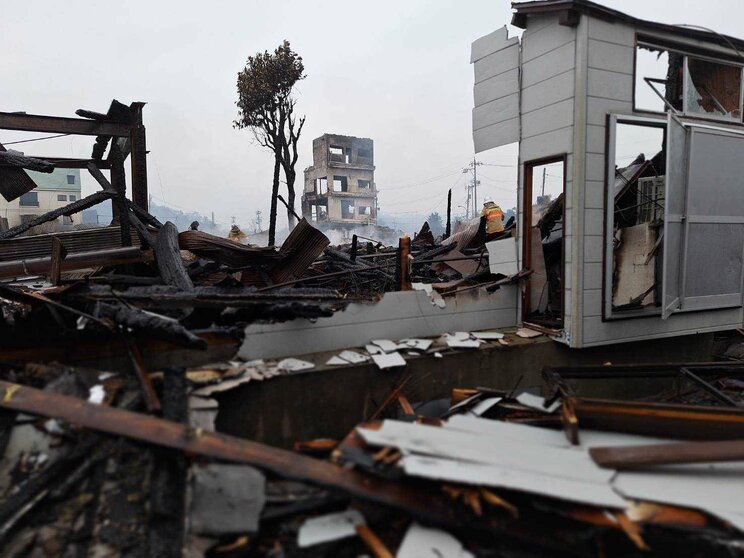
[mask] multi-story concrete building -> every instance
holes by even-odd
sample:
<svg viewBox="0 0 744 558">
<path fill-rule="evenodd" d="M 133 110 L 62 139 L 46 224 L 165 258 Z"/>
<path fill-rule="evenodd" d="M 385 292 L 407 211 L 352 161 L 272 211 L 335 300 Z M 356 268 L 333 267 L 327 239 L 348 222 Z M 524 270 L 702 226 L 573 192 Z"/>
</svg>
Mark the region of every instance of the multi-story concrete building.
<svg viewBox="0 0 744 558">
<path fill-rule="evenodd" d="M 305 169 L 305 180 L 302 207 L 303 216 L 310 221 L 338 224 L 375 224 L 377 216 L 377 192 L 374 180 L 374 162 L 373 139 L 327 134 L 313 140 L 313 165 Z"/>
<path fill-rule="evenodd" d="M 7 227 L 14 227 L 35 217 L 80 199 L 81 192 L 80 169 L 59 169 L 59 168 L 48 174 L 31 171 L 25 171 L 37 186 L 29 192 L 10 202 L 0 196 L 0 217 L 7 219 Z M 72 221 L 70 217 L 63 216 L 58 219 L 58 225 L 71 225 Z"/>
</svg>

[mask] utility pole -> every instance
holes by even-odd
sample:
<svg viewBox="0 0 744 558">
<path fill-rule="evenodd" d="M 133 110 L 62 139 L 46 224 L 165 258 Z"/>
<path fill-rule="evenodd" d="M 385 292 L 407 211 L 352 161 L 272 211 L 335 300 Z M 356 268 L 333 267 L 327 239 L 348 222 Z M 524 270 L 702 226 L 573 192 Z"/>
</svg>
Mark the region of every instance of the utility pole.
<svg viewBox="0 0 744 558">
<path fill-rule="evenodd" d="M 542 182 L 541 195 L 544 201 L 545 192 L 545 190 L 546 174 L 547 168 L 544 168 L 543 171 Z"/>
<path fill-rule="evenodd" d="M 472 162 L 462 171 L 466 174 L 472 172 L 473 176 L 472 181 L 467 186 L 466 218 L 467 219 L 473 218 L 478 215 L 477 188 L 479 182 L 477 179 L 477 167 L 483 164 L 474 157 Z"/>
</svg>

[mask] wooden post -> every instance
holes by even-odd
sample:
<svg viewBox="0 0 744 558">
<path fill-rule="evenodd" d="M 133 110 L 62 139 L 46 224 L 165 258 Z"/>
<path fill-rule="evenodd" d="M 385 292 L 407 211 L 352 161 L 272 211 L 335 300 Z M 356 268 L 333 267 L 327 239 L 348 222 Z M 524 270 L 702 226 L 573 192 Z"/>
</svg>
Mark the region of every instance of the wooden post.
<svg viewBox="0 0 744 558">
<path fill-rule="evenodd" d="M 67 254 L 67 251 L 58 237 L 54 236 L 52 240 L 51 267 L 50 274 L 50 281 L 54 286 L 59 285 L 61 276 L 62 261 L 64 260 Z"/>
<path fill-rule="evenodd" d="M 444 239 L 449 238 L 451 234 L 451 209 L 452 195 L 452 191 L 453 190 L 449 189 L 448 194 L 447 208 L 446 227 Z"/>
<path fill-rule="evenodd" d="M 412 288 L 410 277 L 410 237 L 406 235 L 399 239 L 399 244 L 397 266 L 398 291 L 410 291 Z"/>
<path fill-rule="evenodd" d="M 351 262 L 355 262 L 357 254 L 358 244 L 358 238 L 356 234 L 354 234 L 352 238 L 352 243 L 350 255 Z"/>
<path fill-rule="evenodd" d="M 146 157 L 147 150 L 146 145 L 146 134 L 142 116 L 142 110 L 144 103 L 136 102 L 132 104 L 134 122 L 130 132 L 132 187 L 132 201 L 139 207 L 144 210 L 149 210 L 148 203 L 147 166 Z"/>
</svg>

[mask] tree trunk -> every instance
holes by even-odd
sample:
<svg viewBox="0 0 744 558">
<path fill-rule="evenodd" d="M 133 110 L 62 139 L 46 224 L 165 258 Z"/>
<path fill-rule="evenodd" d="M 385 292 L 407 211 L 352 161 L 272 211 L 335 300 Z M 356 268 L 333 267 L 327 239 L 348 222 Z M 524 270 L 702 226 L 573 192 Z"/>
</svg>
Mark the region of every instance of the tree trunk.
<svg viewBox="0 0 744 558">
<path fill-rule="evenodd" d="M 277 199 L 279 187 L 280 163 L 281 158 L 279 153 L 275 153 L 275 161 L 273 178 L 272 191 L 270 215 L 269 233 L 268 246 L 275 246 L 277 208 Z"/>
<path fill-rule="evenodd" d="M 296 174 L 294 169 L 287 171 L 285 168 L 285 174 L 288 192 L 287 201 L 289 208 L 287 212 L 288 220 L 288 226 L 290 231 L 293 230 L 296 224 L 296 220 L 293 213 L 295 206 L 295 201 L 296 197 L 294 185 Z"/>
</svg>

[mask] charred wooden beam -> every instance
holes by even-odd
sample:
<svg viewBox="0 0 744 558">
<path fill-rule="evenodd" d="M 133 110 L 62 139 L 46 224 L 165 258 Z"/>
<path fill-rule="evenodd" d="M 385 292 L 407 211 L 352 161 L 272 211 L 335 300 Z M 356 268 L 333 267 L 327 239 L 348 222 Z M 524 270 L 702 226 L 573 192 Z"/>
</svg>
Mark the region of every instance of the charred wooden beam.
<svg viewBox="0 0 744 558">
<path fill-rule="evenodd" d="M 190 291 L 194 288 L 192 280 L 189 276 L 180 254 L 177 226 L 170 222 L 166 222 L 157 234 L 154 249 L 156 261 L 161 277 L 166 284 L 175 286 L 185 291 Z"/>
<path fill-rule="evenodd" d="M 135 204 L 130 200 L 127 200 L 127 204 L 131 211 L 145 224 L 153 227 L 159 230 L 163 225 L 160 221 L 148 212 L 147 210 L 140 207 Z"/>
<path fill-rule="evenodd" d="M 410 253 L 411 239 L 407 235 L 400 238 L 397 259 L 396 271 L 398 286 L 398 290 L 403 291 L 408 291 L 412 290 L 412 286 L 410 276 Z"/>
<path fill-rule="evenodd" d="M 67 251 L 61 241 L 56 237 L 52 237 L 51 269 L 50 274 L 50 281 L 54 286 L 59 285 L 60 279 L 61 278 L 62 264 L 67 255 Z"/>
<path fill-rule="evenodd" d="M 314 484 L 341 491 L 366 500 L 410 512 L 422 519 L 437 522 L 460 523 L 456 510 L 432 494 L 416 487 L 372 476 L 356 470 L 343 468 L 328 462 L 300 455 L 293 452 L 230 436 L 201 430 L 197 432 L 187 425 L 125 410 L 92 404 L 77 398 L 43 391 L 0 380 L 0 407 L 29 414 L 60 419 L 83 427 L 209 458 L 251 465 L 283 477 Z"/>
<path fill-rule="evenodd" d="M 129 137 L 130 125 L 121 123 L 108 121 L 98 121 L 75 118 L 58 117 L 20 113 L 14 113 L 0 112 L 0 129 L 63 134 L 88 135 L 94 136 L 103 135 L 122 137 Z"/>
<path fill-rule="evenodd" d="M 62 216 L 69 216 L 107 200 L 112 198 L 112 194 L 108 192 L 97 192 L 72 203 L 44 214 L 10 229 L 0 232 L 0 239 L 5 239 L 14 237 L 34 227 L 56 219 Z"/>
<path fill-rule="evenodd" d="M 130 308 L 120 304 L 118 305 L 102 302 L 96 305 L 95 315 L 99 318 L 109 319 L 118 325 L 139 332 L 146 333 L 154 338 L 163 340 L 182 347 L 193 349 L 207 349 L 207 342 L 184 327 L 177 320 L 135 308 Z"/>
<path fill-rule="evenodd" d="M 150 514 L 148 528 L 148 555 L 154 558 L 181 558 L 184 538 L 184 524 L 186 485 L 188 466 L 185 455 L 172 449 L 154 448 L 150 488 Z M 188 407 L 187 384 L 185 370 L 181 368 L 164 370 L 162 410 L 164 419 L 183 425 L 188 425 Z"/>
<path fill-rule="evenodd" d="M 125 334 L 126 343 L 132 366 L 141 388 L 147 410 L 152 413 L 161 410 L 161 405 L 156 393 L 151 377 L 146 368 L 142 354 L 135 340 L 129 335 Z"/>
<path fill-rule="evenodd" d="M 120 226 L 122 247 L 131 245 L 131 225 L 129 217 L 130 214 L 127 207 L 125 173 L 122 155 L 117 143 L 113 142 L 111 148 L 111 156 L 110 158 L 112 166 L 111 173 L 111 185 L 115 193 L 113 198 L 114 204 L 114 217 L 117 218 Z"/>
<path fill-rule="evenodd" d="M 144 103 L 136 102 L 131 104 L 133 122 L 133 126 L 129 135 L 129 146 L 131 150 L 132 201 L 137 206 L 143 210 L 148 210 L 148 197 L 147 164 L 146 158 L 147 154 L 146 139 L 146 132 L 142 117 L 142 111 Z"/>
<path fill-rule="evenodd" d="M 13 151 L 4 151 L 0 150 L 0 166 L 6 166 L 20 168 L 45 173 L 52 173 L 54 169 L 54 165 L 50 162 L 42 159 L 25 156 L 19 152 Z"/>
</svg>

